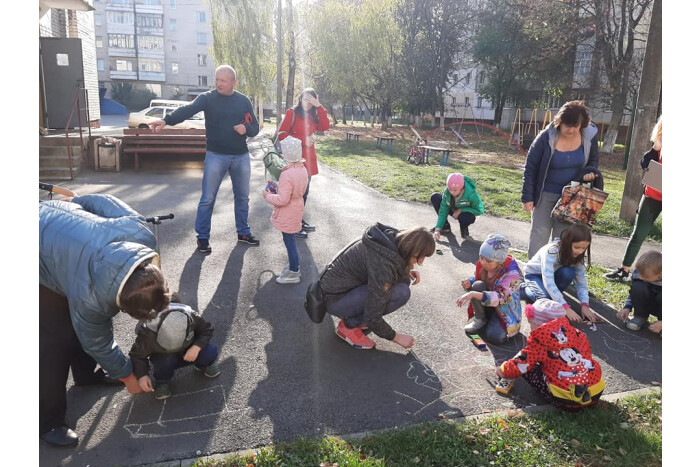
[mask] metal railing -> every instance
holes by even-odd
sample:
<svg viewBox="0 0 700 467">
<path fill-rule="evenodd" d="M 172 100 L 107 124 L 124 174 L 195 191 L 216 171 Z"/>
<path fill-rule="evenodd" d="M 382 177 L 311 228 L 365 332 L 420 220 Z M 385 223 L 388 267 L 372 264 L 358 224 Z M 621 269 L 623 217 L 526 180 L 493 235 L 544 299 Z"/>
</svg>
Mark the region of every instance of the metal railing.
<svg viewBox="0 0 700 467">
<path fill-rule="evenodd" d="M 70 114 L 65 127 L 66 145 L 68 152 L 70 175 L 70 179 L 74 178 L 73 154 L 70 140 L 69 129 L 74 112 L 77 110 L 78 127 L 79 131 L 81 152 L 85 148 L 82 125 L 80 101 L 80 94 L 82 91 L 84 97 L 85 105 L 86 118 L 88 130 L 88 142 L 91 136 L 88 90 L 82 87 L 77 87 Z"/>
</svg>

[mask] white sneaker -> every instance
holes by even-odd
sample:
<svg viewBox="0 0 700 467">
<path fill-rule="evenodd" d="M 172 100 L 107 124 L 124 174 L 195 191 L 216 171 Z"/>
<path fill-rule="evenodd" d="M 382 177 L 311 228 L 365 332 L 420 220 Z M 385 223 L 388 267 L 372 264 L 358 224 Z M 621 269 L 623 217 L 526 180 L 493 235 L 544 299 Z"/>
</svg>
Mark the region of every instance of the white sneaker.
<svg viewBox="0 0 700 467">
<path fill-rule="evenodd" d="M 479 318 L 475 316 L 465 325 L 464 329 L 467 334 L 475 333 L 487 324 L 488 320 L 484 318 Z"/>
<path fill-rule="evenodd" d="M 295 284 L 300 282 L 300 278 L 301 274 L 300 270 L 298 271 L 283 270 L 280 274 L 276 279 L 276 282 L 280 284 Z"/>
</svg>

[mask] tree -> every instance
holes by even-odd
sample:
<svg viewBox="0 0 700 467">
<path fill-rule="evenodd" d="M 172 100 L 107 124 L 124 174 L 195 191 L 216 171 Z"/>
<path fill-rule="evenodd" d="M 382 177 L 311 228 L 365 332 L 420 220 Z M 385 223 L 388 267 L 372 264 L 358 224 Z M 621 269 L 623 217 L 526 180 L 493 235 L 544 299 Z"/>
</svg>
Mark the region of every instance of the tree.
<svg viewBox="0 0 700 467">
<path fill-rule="evenodd" d="M 213 54 L 218 64 L 229 64 L 236 70 L 239 83 L 238 90 L 247 95 L 261 99 L 265 98 L 269 93 L 268 89 L 274 78 L 274 64 L 275 43 L 272 39 L 272 24 L 273 0 L 211 0 L 213 40 Z"/>
<path fill-rule="evenodd" d="M 605 76 L 607 83 L 601 83 L 601 95 L 598 96 L 612 112 L 611 119 L 604 137 L 602 151 L 613 152 L 620 124 L 630 97 L 630 91 L 637 85 L 632 80 L 636 70 L 642 63 L 635 51 L 640 48 L 640 43 L 645 41 L 648 25 L 644 20 L 648 15 L 652 0 L 593 0 L 587 6 L 595 21 L 595 52 Z"/>
<path fill-rule="evenodd" d="M 287 109 L 294 106 L 295 87 L 296 63 L 295 31 L 294 14 L 294 8 L 292 4 L 292 0 L 287 0 L 287 24 L 286 24 L 288 43 L 288 75 L 287 84 L 286 107 Z"/>
<path fill-rule="evenodd" d="M 473 48 L 474 59 L 486 70 L 486 82 L 481 85 L 479 92 L 489 98 L 495 105 L 495 124 L 500 123 L 503 109 L 507 99 L 518 100 L 523 98 L 529 89 L 549 90 L 567 86 L 571 78 L 576 44 L 586 25 L 586 19 L 581 19 L 576 2 L 541 2 L 534 0 L 487 0 L 479 16 Z"/>
</svg>

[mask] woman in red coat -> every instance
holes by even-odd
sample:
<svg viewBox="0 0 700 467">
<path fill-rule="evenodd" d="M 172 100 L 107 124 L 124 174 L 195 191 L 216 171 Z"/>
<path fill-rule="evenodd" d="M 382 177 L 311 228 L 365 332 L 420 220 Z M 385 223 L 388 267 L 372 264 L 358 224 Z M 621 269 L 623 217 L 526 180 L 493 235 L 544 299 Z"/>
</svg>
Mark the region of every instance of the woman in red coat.
<svg viewBox="0 0 700 467">
<path fill-rule="evenodd" d="M 304 194 L 303 199 L 305 205 L 308 196 L 311 177 L 318 174 L 318 169 L 314 135 L 316 131 L 327 131 L 330 126 L 327 110 L 320 104 L 317 93 L 311 88 L 306 88 L 301 92 L 297 106 L 287 110 L 279 130 L 279 141 L 289 136 L 294 136 L 302 141 L 302 156 L 304 160 L 304 164 L 309 176 L 309 183 Z M 297 237 L 304 238 L 308 236 L 307 232 L 315 230 L 315 226 L 309 224 L 302 219 L 302 230 L 297 233 Z"/>
</svg>

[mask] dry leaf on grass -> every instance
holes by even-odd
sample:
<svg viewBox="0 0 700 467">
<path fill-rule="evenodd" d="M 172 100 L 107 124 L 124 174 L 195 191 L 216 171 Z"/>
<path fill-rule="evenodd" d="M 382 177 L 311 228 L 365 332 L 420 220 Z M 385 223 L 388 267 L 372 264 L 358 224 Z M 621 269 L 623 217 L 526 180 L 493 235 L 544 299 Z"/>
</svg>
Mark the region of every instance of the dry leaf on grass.
<svg viewBox="0 0 700 467">
<path fill-rule="evenodd" d="M 581 446 L 581 442 L 575 439 L 571 439 L 570 443 L 575 446 Z"/>
<path fill-rule="evenodd" d="M 627 454 L 627 451 L 621 447 L 619 449 L 620 454 L 624 455 L 623 456 Z"/>
<path fill-rule="evenodd" d="M 480 428 L 479 431 L 480 434 L 485 436 L 491 433 L 491 429 L 487 428 Z"/>
<path fill-rule="evenodd" d="M 601 452 L 601 451 L 605 451 L 605 449 L 600 447 L 601 446 L 596 445 L 596 451 Z"/>
<path fill-rule="evenodd" d="M 474 440 L 475 438 L 475 436 L 471 435 L 466 435 L 466 439 L 470 440 Z"/>
<path fill-rule="evenodd" d="M 480 454 L 479 451 L 475 450 L 474 449 L 473 454 L 478 455 Z"/>
<path fill-rule="evenodd" d="M 608 461 L 608 462 L 612 461 L 612 458 L 609 456 L 605 455 L 604 457 L 603 455 L 603 460 Z"/>
</svg>

